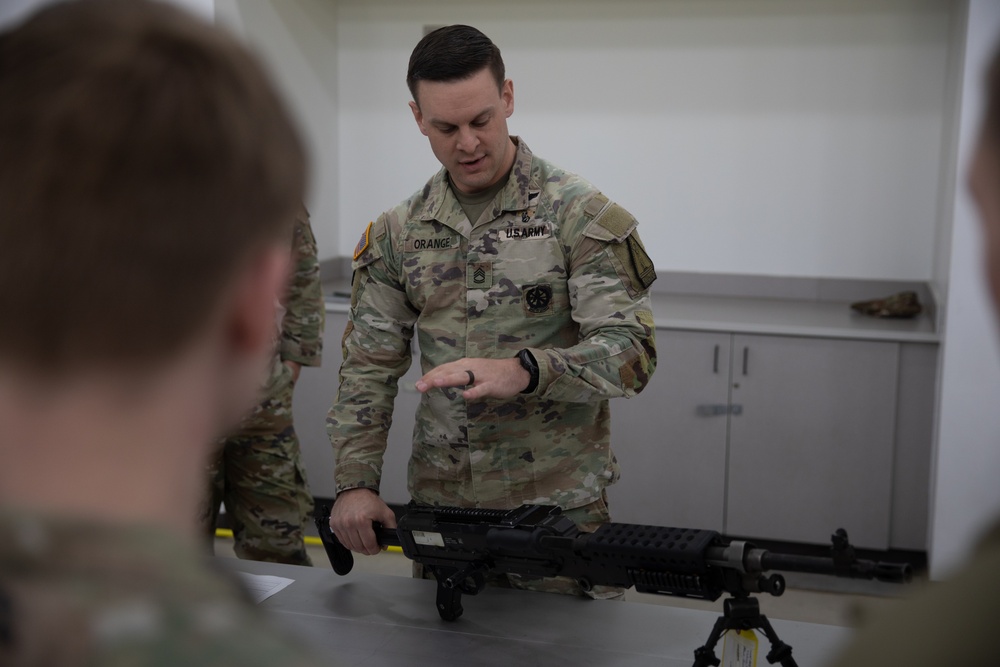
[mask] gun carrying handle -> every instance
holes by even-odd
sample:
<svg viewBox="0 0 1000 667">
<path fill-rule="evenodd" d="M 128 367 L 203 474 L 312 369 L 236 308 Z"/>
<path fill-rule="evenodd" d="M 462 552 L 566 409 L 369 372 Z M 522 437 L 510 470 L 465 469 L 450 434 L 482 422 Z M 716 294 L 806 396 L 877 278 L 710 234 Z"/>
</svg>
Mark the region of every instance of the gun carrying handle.
<svg viewBox="0 0 1000 667">
<path fill-rule="evenodd" d="M 402 543 L 395 528 L 387 528 L 377 522 L 373 522 L 373 529 L 375 533 L 378 544 L 382 547 L 388 547 L 390 546 L 401 547 Z"/>
</svg>

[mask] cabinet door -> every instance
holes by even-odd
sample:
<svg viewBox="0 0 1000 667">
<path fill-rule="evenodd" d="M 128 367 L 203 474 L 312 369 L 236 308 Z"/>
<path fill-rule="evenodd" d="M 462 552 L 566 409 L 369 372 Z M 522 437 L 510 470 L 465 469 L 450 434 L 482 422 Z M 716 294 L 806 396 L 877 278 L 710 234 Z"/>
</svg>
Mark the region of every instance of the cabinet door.
<svg viewBox="0 0 1000 667">
<path fill-rule="evenodd" d="M 734 337 L 732 396 L 734 411 L 731 421 L 725 533 L 734 535 L 825 544 L 834 530 L 843 526 L 856 546 L 881 549 L 888 548 L 898 357 L 897 343 L 738 335 Z"/>
<path fill-rule="evenodd" d="M 293 409 L 295 427 L 300 441 L 303 463 L 312 493 L 315 497 L 332 498 L 335 494 L 333 449 L 326 429 L 326 416 L 337 394 L 339 383 L 339 371 L 342 360 L 341 340 L 348 321 L 348 314 L 327 312 L 326 317 L 324 339 L 323 364 L 319 369 L 304 367 L 295 390 Z M 395 401 L 393 422 L 389 435 L 389 443 L 385 457 L 380 493 L 387 502 L 398 503 L 408 502 L 409 496 L 406 486 L 406 469 L 412 445 L 412 434 L 419 395 L 413 383 L 421 376 L 418 359 L 415 357 L 410 369 L 399 384 L 399 392 Z"/>
<path fill-rule="evenodd" d="M 622 470 L 621 481 L 608 489 L 613 520 L 622 522 L 722 530 L 729 384 L 731 335 L 658 329 L 657 333 L 658 365 L 649 385 L 636 398 L 612 400 L 612 444 Z"/>
</svg>

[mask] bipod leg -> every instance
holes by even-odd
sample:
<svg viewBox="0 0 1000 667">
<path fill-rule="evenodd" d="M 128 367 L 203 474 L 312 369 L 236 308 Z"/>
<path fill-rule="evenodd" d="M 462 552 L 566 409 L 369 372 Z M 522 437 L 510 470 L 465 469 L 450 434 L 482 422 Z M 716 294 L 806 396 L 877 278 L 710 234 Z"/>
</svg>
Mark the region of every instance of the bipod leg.
<svg viewBox="0 0 1000 667">
<path fill-rule="evenodd" d="M 720 661 L 714 652 L 714 648 L 724 632 L 729 629 L 730 620 L 725 614 L 717 619 L 713 628 L 705 644 L 694 651 L 695 659 L 693 667 L 716 667 L 720 665 Z"/>
<path fill-rule="evenodd" d="M 792 647 L 781 640 L 777 635 L 766 616 L 759 614 L 757 626 L 762 630 L 768 639 L 771 645 L 771 649 L 767 655 L 768 662 L 773 664 L 779 661 L 782 667 L 797 667 L 797 663 L 792 656 Z"/>
</svg>

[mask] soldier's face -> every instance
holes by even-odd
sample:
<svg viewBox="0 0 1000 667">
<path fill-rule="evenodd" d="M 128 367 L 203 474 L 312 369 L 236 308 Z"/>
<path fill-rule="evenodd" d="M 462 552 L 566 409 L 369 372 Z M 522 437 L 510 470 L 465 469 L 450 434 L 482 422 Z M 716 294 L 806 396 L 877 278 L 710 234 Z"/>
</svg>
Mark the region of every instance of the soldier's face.
<svg viewBox="0 0 1000 667">
<path fill-rule="evenodd" d="M 418 104 L 411 101 L 410 106 L 421 132 L 428 137 L 433 152 L 449 173 L 453 186 L 465 193 L 473 193 L 487 189 L 503 177 L 512 165 L 516 151 L 509 137 L 506 120 L 514 112 L 513 84 L 508 78 L 499 89 L 489 69 L 485 68 L 472 77 L 461 81 L 449 82 L 420 81 L 417 85 Z"/>
<path fill-rule="evenodd" d="M 985 271 L 995 308 L 1000 316 L 1000 155 L 994 145 L 994 141 L 984 134 L 980 138 L 976 152 L 969 173 L 969 186 L 978 208 L 982 225 L 985 256 Z"/>
</svg>

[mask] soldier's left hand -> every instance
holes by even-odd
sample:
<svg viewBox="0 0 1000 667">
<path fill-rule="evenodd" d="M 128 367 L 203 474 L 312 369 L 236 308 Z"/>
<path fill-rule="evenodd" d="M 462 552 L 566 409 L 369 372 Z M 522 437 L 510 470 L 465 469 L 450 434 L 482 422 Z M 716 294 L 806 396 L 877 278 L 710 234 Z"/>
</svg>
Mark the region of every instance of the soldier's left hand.
<svg viewBox="0 0 1000 667">
<path fill-rule="evenodd" d="M 301 364 L 294 361 L 287 360 L 282 362 L 290 369 L 292 376 L 292 380 L 293 384 L 297 382 L 301 371 Z"/>
<path fill-rule="evenodd" d="M 497 359 L 467 358 L 441 365 L 433 369 L 416 382 L 416 387 L 422 394 L 434 388 L 457 387 L 464 387 L 463 396 L 466 400 L 476 400 L 484 398 L 509 398 L 515 396 L 528 386 L 531 376 L 521 365 L 518 359 L 514 357 L 509 359 Z"/>
</svg>

